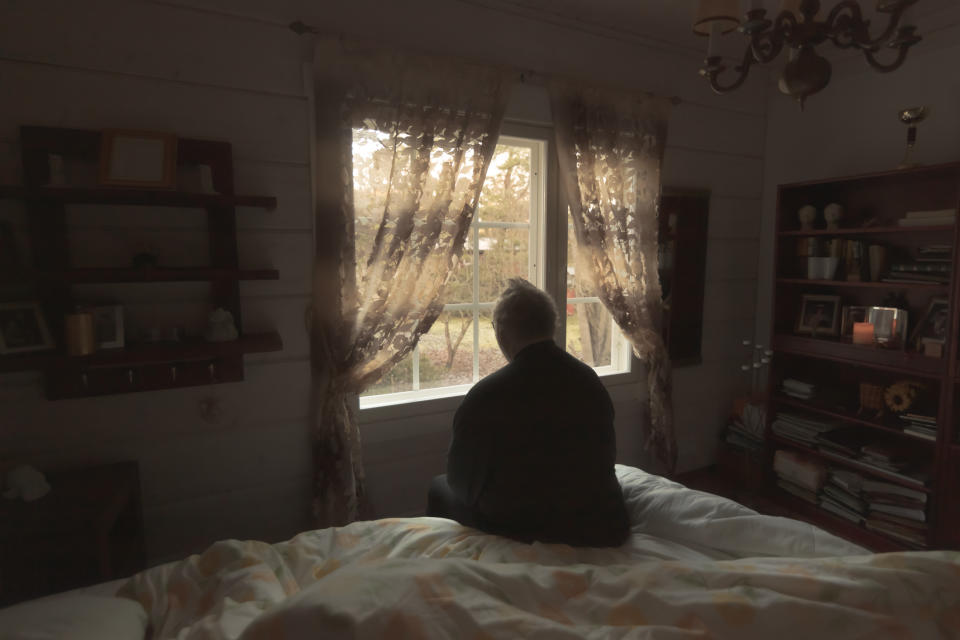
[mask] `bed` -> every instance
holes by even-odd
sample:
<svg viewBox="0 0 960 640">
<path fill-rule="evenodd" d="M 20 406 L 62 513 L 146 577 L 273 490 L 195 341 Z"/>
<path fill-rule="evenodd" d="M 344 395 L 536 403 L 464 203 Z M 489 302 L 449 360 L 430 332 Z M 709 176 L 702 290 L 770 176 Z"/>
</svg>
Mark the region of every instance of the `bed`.
<svg viewBox="0 0 960 640">
<path fill-rule="evenodd" d="M 943 551 L 873 554 L 810 525 L 788 519 L 760 515 L 732 501 L 697 491 L 631 467 L 617 466 L 632 522 L 631 540 L 618 549 L 577 549 L 558 544 L 524 544 L 482 533 L 441 518 L 396 518 L 354 523 L 346 527 L 305 532 L 282 544 L 231 540 L 217 542 L 201 554 L 144 571 L 131 579 L 47 598 L 0 611 L 0 639 L 99 638 L 106 640 L 179 639 L 422 638 L 685 638 L 689 637 L 786 638 L 960 637 L 960 553 Z"/>
</svg>

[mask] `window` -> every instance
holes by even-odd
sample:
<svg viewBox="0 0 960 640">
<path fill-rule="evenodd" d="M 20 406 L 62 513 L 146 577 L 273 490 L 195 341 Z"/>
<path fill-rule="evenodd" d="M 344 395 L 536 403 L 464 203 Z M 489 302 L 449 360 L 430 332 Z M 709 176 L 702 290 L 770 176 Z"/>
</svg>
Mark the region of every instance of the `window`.
<svg viewBox="0 0 960 640">
<path fill-rule="evenodd" d="M 596 369 L 599 376 L 629 371 L 631 352 L 630 345 L 601 301 L 576 276 L 576 243 L 572 219 L 568 212 L 567 221 L 567 266 L 565 315 L 566 319 L 566 350 L 573 355 Z"/>
<path fill-rule="evenodd" d="M 491 323 L 493 307 L 508 278 L 521 276 L 549 291 L 558 300 L 566 300 L 566 314 L 561 309 L 560 329 L 566 328 L 567 350 L 597 369 L 600 375 L 630 371 L 630 347 L 598 299 L 577 285 L 573 264 L 567 270 L 567 297 L 558 283 L 552 292 L 550 283 L 559 281 L 546 272 L 547 256 L 548 199 L 546 173 L 547 139 L 501 135 L 483 186 L 476 216 L 464 245 L 461 263 L 447 284 L 444 309 L 428 333 L 423 335 L 414 351 L 360 397 L 362 409 L 464 394 L 475 383 L 507 363 L 498 346 Z M 378 147 L 358 135 L 354 139 L 355 201 L 359 204 L 369 197 L 360 192 L 363 181 L 358 174 L 373 160 L 367 157 Z M 563 270 L 564 241 L 572 258 L 574 241 L 571 228 L 569 234 L 559 233 L 550 263 Z M 357 245 L 361 247 L 366 222 L 357 218 Z"/>
</svg>

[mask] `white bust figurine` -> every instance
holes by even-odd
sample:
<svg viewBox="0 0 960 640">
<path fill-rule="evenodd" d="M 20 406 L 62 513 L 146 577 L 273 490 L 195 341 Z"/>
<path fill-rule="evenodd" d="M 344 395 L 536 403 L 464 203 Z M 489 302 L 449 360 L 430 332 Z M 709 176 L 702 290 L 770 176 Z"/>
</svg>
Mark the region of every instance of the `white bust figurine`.
<svg viewBox="0 0 960 640">
<path fill-rule="evenodd" d="M 835 203 L 831 203 L 826 206 L 824 210 L 824 217 L 827 224 L 827 228 L 830 230 L 835 230 L 839 229 L 839 223 L 843 216 L 844 208 L 842 205 Z"/>
<path fill-rule="evenodd" d="M 222 308 L 218 308 L 210 313 L 208 319 L 208 325 L 204 334 L 205 339 L 210 342 L 226 342 L 238 339 L 238 331 L 235 325 L 232 314 L 228 311 Z"/>
<path fill-rule="evenodd" d="M 815 207 L 811 205 L 806 205 L 800 208 L 797 215 L 801 225 L 801 229 L 805 231 L 812 230 L 813 228 L 813 224 L 816 218 L 817 211 Z"/>
</svg>

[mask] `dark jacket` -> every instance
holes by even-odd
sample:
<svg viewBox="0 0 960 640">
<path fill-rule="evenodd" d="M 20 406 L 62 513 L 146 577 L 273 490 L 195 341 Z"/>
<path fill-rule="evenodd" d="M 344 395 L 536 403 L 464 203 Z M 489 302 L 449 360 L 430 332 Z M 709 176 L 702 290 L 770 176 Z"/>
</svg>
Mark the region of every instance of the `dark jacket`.
<svg viewBox="0 0 960 640">
<path fill-rule="evenodd" d="M 526 541 L 561 542 L 579 546 L 617 546 L 624 542 L 629 532 L 629 522 L 614 467 L 616 449 L 613 405 L 608 393 L 594 371 L 549 340 L 526 346 L 510 363 L 477 383 L 468 393 L 455 415 L 447 468 L 447 481 L 458 499 L 473 509 L 481 529 Z"/>
</svg>

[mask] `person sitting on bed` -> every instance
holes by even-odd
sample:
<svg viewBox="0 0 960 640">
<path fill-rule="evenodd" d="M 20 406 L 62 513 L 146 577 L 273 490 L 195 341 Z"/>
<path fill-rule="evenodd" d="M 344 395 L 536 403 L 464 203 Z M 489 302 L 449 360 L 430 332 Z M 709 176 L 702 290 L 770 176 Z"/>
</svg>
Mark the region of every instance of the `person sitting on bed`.
<svg viewBox="0 0 960 640">
<path fill-rule="evenodd" d="M 550 296 L 520 278 L 511 280 L 494 308 L 493 324 L 497 340 L 508 364 L 477 383 L 466 396 L 455 414 L 446 474 L 434 478 L 429 491 L 427 515 L 454 519 L 465 525 L 526 542 L 539 541 L 592 547 L 620 546 L 629 535 L 629 521 L 614 466 L 616 448 L 613 404 L 604 386 L 592 368 L 565 352 L 553 340 L 558 314 Z"/>
</svg>

